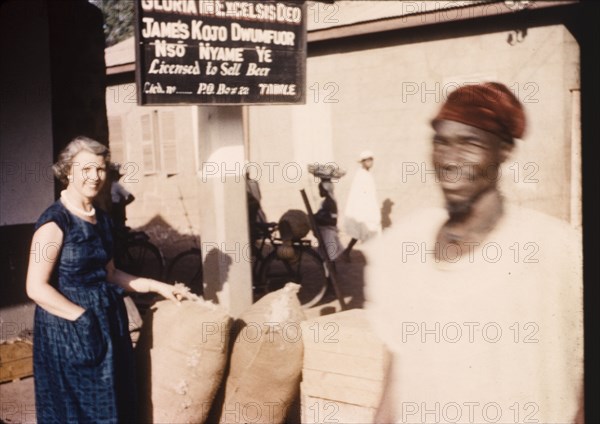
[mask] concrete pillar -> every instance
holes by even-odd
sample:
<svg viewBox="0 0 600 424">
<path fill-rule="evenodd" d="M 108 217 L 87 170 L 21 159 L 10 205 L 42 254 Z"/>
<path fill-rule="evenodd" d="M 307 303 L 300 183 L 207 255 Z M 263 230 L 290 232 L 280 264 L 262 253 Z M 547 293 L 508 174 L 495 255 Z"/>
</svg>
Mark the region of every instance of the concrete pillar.
<svg viewBox="0 0 600 424">
<path fill-rule="evenodd" d="M 222 106 L 218 107 L 198 107 L 197 135 L 199 143 L 199 177 L 201 181 L 201 214 L 200 223 L 204 278 L 204 295 L 206 299 L 215 301 L 226 308 L 232 316 L 236 317 L 252 304 L 252 282 L 248 231 L 245 181 L 243 173 L 244 165 L 244 136 L 243 111 L 241 106 Z"/>
</svg>

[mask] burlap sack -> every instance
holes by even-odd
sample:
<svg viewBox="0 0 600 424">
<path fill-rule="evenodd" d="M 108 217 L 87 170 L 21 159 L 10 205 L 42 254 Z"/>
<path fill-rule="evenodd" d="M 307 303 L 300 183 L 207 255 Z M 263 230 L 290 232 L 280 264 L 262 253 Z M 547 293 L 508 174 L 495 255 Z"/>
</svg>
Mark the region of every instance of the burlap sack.
<svg viewBox="0 0 600 424">
<path fill-rule="evenodd" d="M 307 215 L 303 210 L 290 209 L 282 215 L 278 223 L 278 228 L 280 236 L 283 240 L 299 240 L 306 236 L 310 230 L 310 223 Z"/>
<path fill-rule="evenodd" d="M 157 302 L 145 315 L 141 333 L 136 349 L 140 412 L 140 421 L 147 423 L 205 423 L 212 402 L 221 383 L 226 364 L 232 320 L 223 309 L 203 300 L 183 300 L 180 306 L 169 300 Z"/>
<path fill-rule="evenodd" d="M 303 357 L 303 346 L 300 323 L 306 318 L 297 297 L 299 285 L 288 283 L 285 287 L 264 297 L 242 314 L 237 322 L 239 322 L 230 360 L 230 369 L 225 388 L 225 398 L 220 417 L 220 423 L 284 423 L 288 409 L 292 404 L 299 390 Z"/>
</svg>

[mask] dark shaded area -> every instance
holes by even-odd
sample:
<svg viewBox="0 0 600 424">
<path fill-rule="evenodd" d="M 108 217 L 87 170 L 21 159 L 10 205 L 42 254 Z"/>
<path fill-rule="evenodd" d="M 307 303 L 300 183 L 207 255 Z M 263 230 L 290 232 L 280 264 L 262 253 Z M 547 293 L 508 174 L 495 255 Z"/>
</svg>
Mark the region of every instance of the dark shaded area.
<svg viewBox="0 0 600 424">
<path fill-rule="evenodd" d="M 223 288 L 223 282 L 228 281 L 228 277 L 229 269 L 233 261 L 230 255 L 224 253 L 218 249 L 214 248 L 206 254 L 203 265 L 205 286 L 204 295 L 204 299 L 218 303 L 217 293 L 221 292 Z"/>
<path fill-rule="evenodd" d="M 50 51 L 52 111 L 54 150 L 54 158 L 76 135 L 85 135 L 107 145 L 109 137 L 105 99 L 105 75 L 103 18 L 100 10 L 85 0 L 46 1 L 48 8 Z"/>
<path fill-rule="evenodd" d="M 131 72 L 116 73 L 110 74 L 106 76 L 107 80 L 107 86 L 114 86 L 124 84 L 129 84 L 135 82 L 135 74 L 132 70 Z"/>
<path fill-rule="evenodd" d="M 395 204 L 391 199 L 387 198 L 383 201 L 381 209 L 381 226 L 383 230 L 392 226 L 392 222 L 390 217 L 394 203 Z"/>
<path fill-rule="evenodd" d="M 198 235 L 181 233 L 175 229 L 159 214 L 154 216 L 145 224 L 141 226 L 131 228 L 135 231 L 142 231 L 147 233 L 150 237 L 150 241 L 158 247 L 163 254 L 168 265 L 169 260 L 178 254 L 192 247 L 200 248 L 200 238 Z"/>
<path fill-rule="evenodd" d="M 181 233 L 168 224 L 161 215 L 155 215 L 152 219 L 142 226 L 132 228 L 133 231 L 140 231 L 146 233 L 149 237 L 149 242 L 156 246 L 160 251 L 163 257 L 164 263 L 164 271 L 162 276 L 158 279 L 163 281 L 170 282 L 172 276 L 169 272 L 171 266 L 178 255 L 191 249 L 200 249 L 200 236 L 193 234 L 185 234 Z M 192 255 L 190 259 L 182 262 L 178 261 L 176 272 L 177 276 L 193 276 L 202 265 L 201 260 L 201 256 L 197 254 L 197 261 L 193 260 L 196 255 Z M 153 295 L 135 295 L 136 304 L 144 310 L 158 299 Z M 198 294 L 202 293 L 202 287 L 195 287 L 188 281 L 179 281 L 187 284 L 190 288 L 192 292 Z"/>
<path fill-rule="evenodd" d="M 7 73 L 21 74 L 25 68 L 29 69 L 31 57 L 27 56 L 28 46 L 34 42 L 46 47 L 50 65 L 50 86 L 38 86 L 43 100 L 48 92 L 51 101 L 48 107 L 52 113 L 52 138 L 46 141 L 53 146 L 53 159 L 75 135 L 87 135 L 105 144 L 109 143 L 105 101 L 105 82 L 104 41 L 102 16 L 99 10 L 85 0 L 30 0 L 26 2 L 10 0 L 0 2 L 0 36 L 8 45 L 19 46 L 23 54 L 9 54 L 3 65 Z M 0 283 L 2 287 L 0 306 L 14 305 L 28 300 L 25 294 L 25 279 L 33 228 L 32 224 L 0 226 Z M 20 86 L 3 87 L 3 94 L 15 107 L 27 112 L 27 102 L 32 101 L 19 92 Z M 41 40 L 33 40 L 27 36 L 28 27 L 37 19 L 48 20 L 48 38 Z M 56 198 L 62 188 L 57 182 L 54 189 Z M 39 214 L 50 204 L 39 204 Z M 1 143 L 10 143 L 16 141 L 2 137 Z M 21 84 L 37 84 L 24 78 Z M 52 164 L 41 163 L 42 170 Z M 32 116 L 31 125 L 35 125 L 36 116 Z M 36 146 L 37 140 L 31 140 L 31 147 Z M 100 206 L 104 204 L 103 199 L 99 199 Z M 29 160 L 24 156 L 23 161 Z"/>
<path fill-rule="evenodd" d="M 24 224 L 22 225 L 0 226 L 0 285 L 2 294 L 0 297 L 0 308 L 29 301 L 25 291 L 25 282 L 26 276 L 32 237 L 34 232 L 34 228 L 33 224 Z M 44 253 L 43 249 L 40 245 L 36 250 L 38 259 L 41 260 Z"/>
<path fill-rule="evenodd" d="M 600 237 L 599 224 L 598 189 L 600 185 L 597 161 L 597 145 L 600 138 L 600 83 L 598 77 L 600 73 L 600 66 L 598 56 L 598 46 L 600 46 L 600 28 L 598 24 L 600 17 L 600 5 L 596 2 L 582 2 L 579 12 L 568 27 L 580 43 L 581 53 L 582 147 L 583 221 L 584 272 L 584 282 L 585 374 L 585 421 L 589 423 L 600 423 L 600 408 L 597 401 L 600 390 L 600 369 L 598 361 L 600 350 L 597 336 L 600 331 L 598 308 L 600 274 L 598 241 Z"/>
</svg>

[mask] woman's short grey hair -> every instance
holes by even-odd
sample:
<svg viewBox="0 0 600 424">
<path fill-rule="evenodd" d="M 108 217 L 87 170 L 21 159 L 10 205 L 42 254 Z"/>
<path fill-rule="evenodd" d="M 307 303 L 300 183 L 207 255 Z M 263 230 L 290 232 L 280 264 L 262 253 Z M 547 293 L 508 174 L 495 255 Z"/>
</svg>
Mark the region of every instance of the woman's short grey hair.
<svg viewBox="0 0 600 424">
<path fill-rule="evenodd" d="M 108 167 L 110 159 L 110 152 L 108 147 L 95 140 L 85 136 L 77 136 L 65 147 L 59 155 L 56 163 L 52 167 L 55 177 L 65 186 L 67 186 L 69 182 L 69 173 L 73 164 L 73 158 L 79 153 L 84 150 L 104 158 L 107 166 Z"/>
</svg>

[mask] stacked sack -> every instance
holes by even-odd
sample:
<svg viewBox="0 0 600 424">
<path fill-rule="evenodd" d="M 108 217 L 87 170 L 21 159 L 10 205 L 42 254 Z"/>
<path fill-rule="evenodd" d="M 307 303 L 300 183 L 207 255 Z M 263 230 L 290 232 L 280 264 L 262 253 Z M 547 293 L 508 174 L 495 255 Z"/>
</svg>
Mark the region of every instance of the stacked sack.
<svg viewBox="0 0 600 424">
<path fill-rule="evenodd" d="M 229 337 L 232 320 L 224 309 L 202 299 L 182 301 L 180 305 L 170 300 L 159 301 L 144 315 L 144 322 L 136 349 L 136 367 L 138 378 L 140 413 L 140 422 L 173 423 L 201 423 L 205 422 L 212 403 L 221 383 L 228 358 Z"/>
<path fill-rule="evenodd" d="M 220 418 L 220 423 L 284 423 L 289 409 L 294 402 L 299 392 L 303 357 L 303 345 L 300 324 L 306 317 L 297 297 L 300 286 L 289 282 L 285 287 L 262 298 L 243 313 L 239 318 L 237 332 L 231 354 L 230 367 L 225 386 L 225 396 Z"/>
<path fill-rule="evenodd" d="M 173 423 L 202 423 L 206 422 L 237 423 L 284 423 L 290 407 L 298 397 L 304 351 L 300 323 L 306 319 L 297 296 L 300 286 L 289 282 L 284 288 L 265 296 L 246 310 L 233 325 L 233 321 L 223 308 L 201 299 L 182 301 L 180 305 L 170 300 L 159 301 L 146 313 L 136 350 L 140 411 L 140 422 Z M 214 398 L 221 386 L 221 395 L 219 399 Z M 224 376 L 229 358 L 229 373 Z"/>
</svg>

